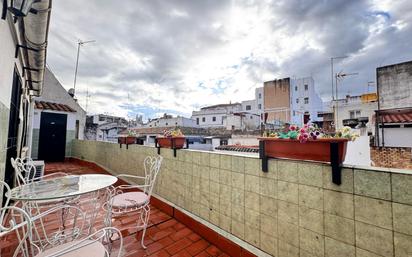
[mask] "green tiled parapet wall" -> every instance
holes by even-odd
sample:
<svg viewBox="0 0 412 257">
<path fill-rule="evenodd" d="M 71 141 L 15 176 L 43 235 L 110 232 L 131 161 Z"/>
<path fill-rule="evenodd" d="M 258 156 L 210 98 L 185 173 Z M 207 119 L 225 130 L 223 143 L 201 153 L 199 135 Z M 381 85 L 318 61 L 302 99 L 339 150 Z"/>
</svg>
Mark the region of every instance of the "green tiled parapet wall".
<svg viewBox="0 0 412 257">
<path fill-rule="evenodd" d="M 257 158 L 188 150 L 178 150 L 176 159 L 170 149 L 161 149 L 164 162 L 155 189 L 155 193 L 182 208 L 230 233 L 247 243 L 275 256 L 412 256 L 412 171 L 392 172 L 386 169 L 344 168 L 342 172 L 342 185 L 338 186 L 331 182 L 331 169 L 330 165 L 308 162 L 270 159 L 268 173 L 261 172 L 261 161 Z M 142 164 L 145 156 L 157 154 L 156 148 L 136 145 L 120 148 L 117 144 L 93 141 L 83 141 L 73 140 L 72 156 L 97 163 L 114 174 L 127 173 L 141 176 L 143 169 Z"/>
</svg>

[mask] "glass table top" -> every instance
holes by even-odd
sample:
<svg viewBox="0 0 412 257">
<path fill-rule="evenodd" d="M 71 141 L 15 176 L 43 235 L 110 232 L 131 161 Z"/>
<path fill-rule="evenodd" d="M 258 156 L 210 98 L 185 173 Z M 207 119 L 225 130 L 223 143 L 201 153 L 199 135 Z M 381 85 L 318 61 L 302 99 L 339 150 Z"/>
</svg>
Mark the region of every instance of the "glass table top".
<svg viewBox="0 0 412 257">
<path fill-rule="evenodd" d="M 73 175 L 51 179 L 43 180 L 21 186 L 14 188 L 5 195 L 15 200 L 36 201 L 54 199 L 65 198 L 88 193 L 109 187 L 110 186 L 117 182 L 117 178 L 111 175 L 91 174 L 75 176 Z"/>
</svg>

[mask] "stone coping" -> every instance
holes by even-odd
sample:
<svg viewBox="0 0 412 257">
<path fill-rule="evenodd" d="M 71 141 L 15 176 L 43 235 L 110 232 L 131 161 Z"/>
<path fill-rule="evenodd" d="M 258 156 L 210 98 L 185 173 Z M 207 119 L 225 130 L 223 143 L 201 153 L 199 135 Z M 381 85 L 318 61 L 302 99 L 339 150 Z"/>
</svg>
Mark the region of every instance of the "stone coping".
<svg viewBox="0 0 412 257">
<path fill-rule="evenodd" d="M 395 173 L 400 174 L 407 174 L 412 175 L 412 170 L 406 169 L 389 168 L 381 167 L 370 166 L 354 165 L 345 165 L 345 164 L 341 167 L 346 168 L 360 170 L 367 170 L 379 172 Z M 201 150 L 193 149 L 178 149 L 177 151 L 201 152 L 205 153 L 224 155 L 237 156 L 256 159 L 259 159 L 258 153 L 254 154 L 252 153 L 234 152 L 212 151 Z M 321 162 L 318 162 L 307 160 L 282 159 L 280 158 L 276 160 L 279 160 L 295 162 L 317 163 Z M 154 146 L 143 145 L 139 145 L 139 147 L 145 147 L 154 148 Z M 98 142 L 105 143 L 113 143 L 111 142 L 106 142 L 100 141 Z M 328 164 L 322 163 L 321 164 L 327 165 Z M 129 145 L 129 147 L 130 147 L 134 145 Z"/>
</svg>

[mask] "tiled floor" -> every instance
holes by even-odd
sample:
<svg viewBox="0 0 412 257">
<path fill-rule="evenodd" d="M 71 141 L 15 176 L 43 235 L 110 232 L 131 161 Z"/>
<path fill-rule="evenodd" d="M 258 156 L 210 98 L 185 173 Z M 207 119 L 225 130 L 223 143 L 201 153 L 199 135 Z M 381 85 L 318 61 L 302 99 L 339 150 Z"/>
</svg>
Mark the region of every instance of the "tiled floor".
<svg viewBox="0 0 412 257">
<path fill-rule="evenodd" d="M 165 213 L 151 206 L 150 226 L 147 230 L 147 234 L 145 240 L 147 247 L 145 251 L 140 245 L 141 232 L 136 231 L 133 227 L 135 220 L 133 216 L 125 216 L 116 220 L 113 224 L 122 231 L 124 242 L 124 257 L 152 256 L 230 256 L 207 241 L 192 230 Z M 73 174 L 105 173 L 105 171 L 94 167 L 85 166 L 69 162 L 63 163 L 46 164 L 46 174 L 56 171 L 61 171 Z M 8 238 L 0 240 L 0 256 L 11 256 L 12 251 L 18 241 Z"/>
</svg>

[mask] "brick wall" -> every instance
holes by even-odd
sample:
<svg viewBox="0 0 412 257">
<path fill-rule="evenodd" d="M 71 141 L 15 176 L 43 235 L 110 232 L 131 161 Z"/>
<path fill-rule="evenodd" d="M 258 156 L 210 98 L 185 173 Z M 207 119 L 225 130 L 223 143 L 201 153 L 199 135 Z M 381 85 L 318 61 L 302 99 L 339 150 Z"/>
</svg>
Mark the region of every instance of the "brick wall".
<svg viewBox="0 0 412 257">
<path fill-rule="evenodd" d="M 412 169 L 412 148 L 402 147 L 371 147 L 371 159 L 376 167 L 381 167 L 394 168 L 407 169 Z"/>
</svg>

